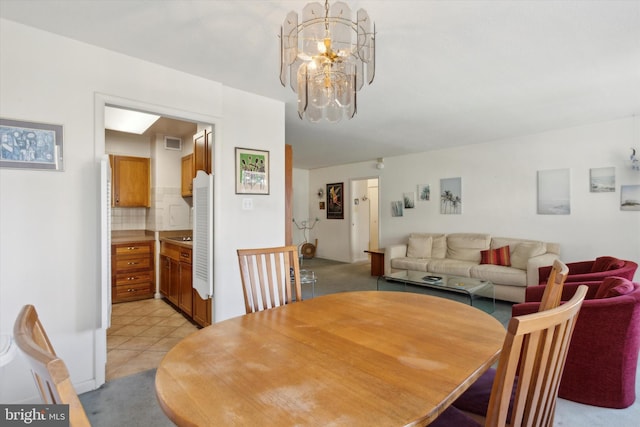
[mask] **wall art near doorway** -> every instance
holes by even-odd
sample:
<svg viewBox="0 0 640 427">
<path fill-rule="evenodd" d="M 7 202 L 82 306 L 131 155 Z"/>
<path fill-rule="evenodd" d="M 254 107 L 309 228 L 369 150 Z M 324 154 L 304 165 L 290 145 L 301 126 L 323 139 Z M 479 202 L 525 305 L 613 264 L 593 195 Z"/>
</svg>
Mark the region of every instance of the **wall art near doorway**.
<svg viewBox="0 0 640 427">
<path fill-rule="evenodd" d="M 403 193 L 404 208 L 407 209 L 411 209 L 415 208 L 415 200 L 416 198 L 415 193 L 411 192 L 407 192 L 409 193 Z"/>
<path fill-rule="evenodd" d="M 404 206 L 403 201 L 392 201 L 391 203 L 392 213 L 392 217 L 402 217 L 403 215 L 403 208 Z"/>
<path fill-rule="evenodd" d="M 0 167 L 9 168 L 33 169 L 63 171 L 63 129 L 62 125 L 47 124 L 14 120 L 0 118 Z"/>
<path fill-rule="evenodd" d="M 430 199 L 430 185 L 428 184 L 418 184 L 417 187 L 418 201 L 429 201 Z"/>
<path fill-rule="evenodd" d="M 236 188 L 236 194 L 256 194 L 269 195 L 269 151 L 256 150 L 236 147 L 235 152 Z"/>
<path fill-rule="evenodd" d="M 334 183 L 332 184 L 327 184 L 326 187 L 327 209 L 327 219 L 344 219 L 344 183 Z"/>
</svg>

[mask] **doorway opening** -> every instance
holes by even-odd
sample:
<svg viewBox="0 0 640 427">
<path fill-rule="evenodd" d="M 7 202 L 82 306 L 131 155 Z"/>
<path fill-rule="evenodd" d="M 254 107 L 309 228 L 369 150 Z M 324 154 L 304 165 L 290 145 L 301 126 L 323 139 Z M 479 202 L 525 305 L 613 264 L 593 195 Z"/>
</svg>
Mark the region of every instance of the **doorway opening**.
<svg viewBox="0 0 640 427">
<path fill-rule="evenodd" d="M 111 148 L 107 150 L 107 129 L 105 125 L 105 110 L 107 106 L 143 112 L 160 116 L 156 126 L 153 130 L 153 134 L 163 135 L 161 143 L 157 141 L 153 145 L 149 137 L 150 150 L 162 151 L 167 150 L 176 150 L 176 143 L 167 145 L 164 136 L 176 137 L 183 133 L 182 128 L 172 128 L 173 124 L 196 128 L 207 126 L 213 129 L 220 124 L 212 117 L 139 102 L 102 94 L 96 94 L 94 106 L 94 135 L 96 159 L 102 163 L 109 163 L 107 154 L 111 153 Z M 107 330 L 111 325 L 111 294 L 112 290 L 111 263 L 111 248 L 112 216 L 110 198 L 104 195 L 109 193 L 110 179 L 104 176 L 106 168 L 102 168 L 100 183 L 101 201 L 100 221 L 101 225 L 100 244 L 101 251 L 99 305 L 100 311 L 99 328 L 96 333 L 95 346 L 95 368 L 96 388 L 106 382 L 107 358 Z M 158 229 L 157 222 L 160 214 L 139 211 L 139 215 L 129 215 L 140 225 L 146 221 L 152 225 L 149 229 L 156 231 L 155 270 L 155 289 L 158 296 L 158 258 L 159 246 L 157 242 Z M 151 186 L 163 186 L 161 177 L 156 174 L 151 177 Z M 118 140 L 123 134 L 119 133 L 115 135 L 117 151 L 126 146 L 120 144 L 124 141 Z M 217 135 L 213 131 L 213 149 L 218 152 Z M 190 207 L 178 211 L 185 212 L 189 215 Z M 163 301 L 151 299 L 142 301 L 157 302 Z M 141 153 L 137 153 L 138 157 L 146 157 Z M 113 153 L 135 155 L 135 153 Z M 184 138 L 180 148 L 184 148 Z M 180 163 L 177 167 L 179 177 Z M 167 164 L 160 165 L 166 169 Z M 178 216 L 173 215 L 172 221 Z"/>
<path fill-rule="evenodd" d="M 367 261 L 370 257 L 365 251 L 379 248 L 379 177 L 373 177 L 371 178 L 362 178 L 351 181 L 351 200 L 348 202 L 351 207 L 351 261 L 356 262 Z"/>
</svg>

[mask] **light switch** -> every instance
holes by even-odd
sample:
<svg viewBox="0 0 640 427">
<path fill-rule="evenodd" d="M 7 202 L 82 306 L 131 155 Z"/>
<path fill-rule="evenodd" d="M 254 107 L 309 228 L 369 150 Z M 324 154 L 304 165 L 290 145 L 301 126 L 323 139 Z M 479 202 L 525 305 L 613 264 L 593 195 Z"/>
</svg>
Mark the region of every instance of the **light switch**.
<svg viewBox="0 0 640 427">
<path fill-rule="evenodd" d="M 242 201 L 242 209 L 245 210 L 252 210 L 253 208 L 253 199 L 251 198 L 243 198 Z"/>
</svg>

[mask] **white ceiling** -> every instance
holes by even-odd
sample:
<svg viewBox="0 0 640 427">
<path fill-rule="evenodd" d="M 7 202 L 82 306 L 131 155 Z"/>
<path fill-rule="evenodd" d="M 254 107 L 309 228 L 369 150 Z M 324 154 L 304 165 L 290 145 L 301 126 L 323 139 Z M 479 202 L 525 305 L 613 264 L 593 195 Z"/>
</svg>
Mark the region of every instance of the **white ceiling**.
<svg viewBox="0 0 640 427">
<path fill-rule="evenodd" d="M 300 14 L 307 1 L 223 0 L 114 1 L 110 0 L 0 0 L 0 13 L 2 17 L 213 80 L 229 86 L 286 102 L 286 142 L 294 147 L 294 167 L 307 169 L 450 147 L 478 143 L 640 114 L 640 1 L 593 0 L 520 1 L 516 0 L 470 1 L 371 0 L 347 1 L 353 10 L 365 8 L 377 26 L 376 80 L 358 93 L 358 115 L 348 122 L 312 124 L 297 118 L 295 93 L 279 83 L 279 28 L 286 14 L 293 9 Z"/>
</svg>

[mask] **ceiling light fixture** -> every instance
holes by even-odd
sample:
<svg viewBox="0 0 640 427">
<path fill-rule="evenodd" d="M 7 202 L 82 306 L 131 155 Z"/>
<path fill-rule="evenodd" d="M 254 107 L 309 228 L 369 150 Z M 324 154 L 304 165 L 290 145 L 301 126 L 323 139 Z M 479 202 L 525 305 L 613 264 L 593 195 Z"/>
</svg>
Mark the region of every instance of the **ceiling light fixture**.
<svg viewBox="0 0 640 427">
<path fill-rule="evenodd" d="M 290 86 L 298 95 L 298 113 L 301 119 L 305 117 L 312 122 L 318 122 L 324 119 L 330 122 L 339 122 L 344 115 L 349 119 L 355 116 L 357 109 L 356 92 L 362 88 L 365 81 L 371 85 L 375 75 L 375 26 L 364 9 L 359 9 L 356 14 L 356 22 L 351 20 L 351 10 L 345 2 L 336 2 L 330 7 L 326 0 L 323 8 L 322 3 L 314 2 L 306 5 L 302 13 L 303 22 L 299 24 L 297 13 L 293 11 L 288 14 L 281 28 L 281 63 L 280 78 L 282 85 L 286 87 L 289 73 Z"/>
</svg>

